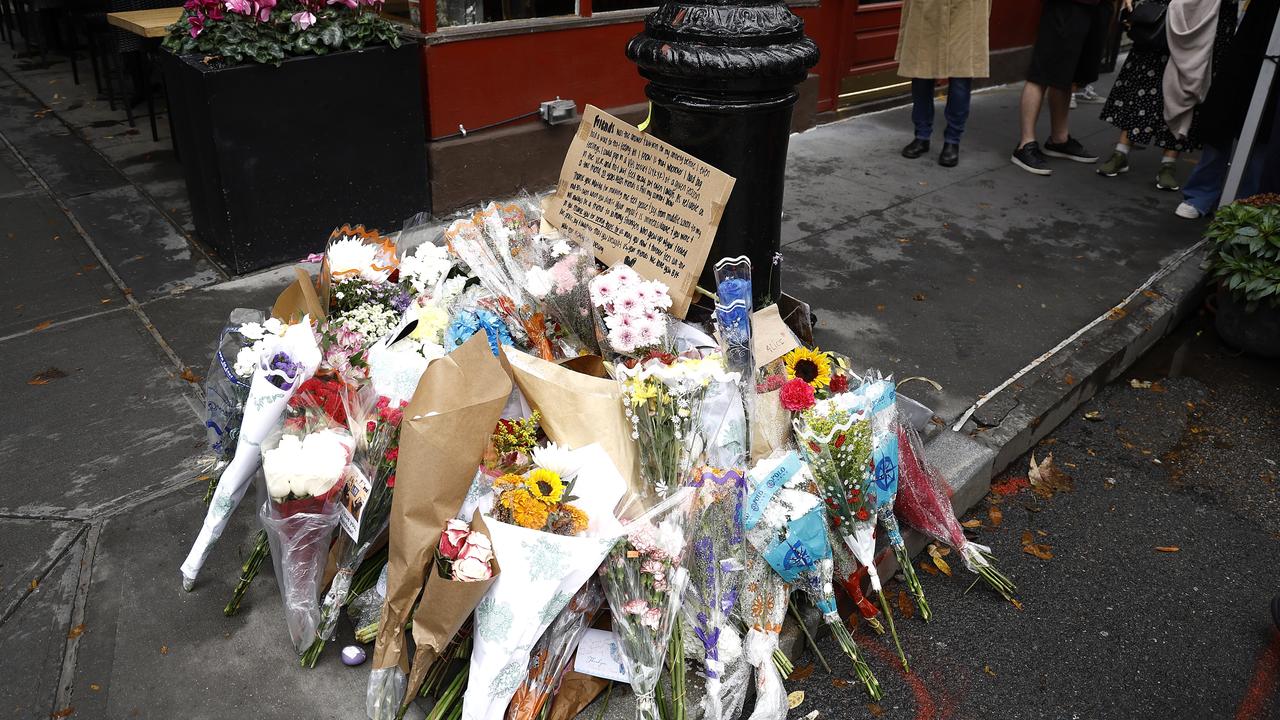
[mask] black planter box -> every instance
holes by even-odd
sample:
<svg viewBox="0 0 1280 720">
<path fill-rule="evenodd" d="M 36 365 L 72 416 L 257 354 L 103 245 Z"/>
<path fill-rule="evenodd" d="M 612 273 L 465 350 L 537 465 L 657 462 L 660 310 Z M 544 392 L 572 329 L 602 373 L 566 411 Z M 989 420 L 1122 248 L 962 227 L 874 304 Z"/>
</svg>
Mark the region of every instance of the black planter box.
<svg viewBox="0 0 1280 720">
<path fill-rule="evenodd" d="M 184 170 L 197 236 L 237 275 L 319 252 L 334 228 L 347 222 L 388 231 L 398 230 L 405 219 L 430 208 L 420 47 L 409 41 L 397 49 L 386 46 L 288 59 L 278 67 L 253 64 L 222 67 L 204 64 L 200 56 L 178 56 L 161 51 L 177 150 Z"/>
</svg>

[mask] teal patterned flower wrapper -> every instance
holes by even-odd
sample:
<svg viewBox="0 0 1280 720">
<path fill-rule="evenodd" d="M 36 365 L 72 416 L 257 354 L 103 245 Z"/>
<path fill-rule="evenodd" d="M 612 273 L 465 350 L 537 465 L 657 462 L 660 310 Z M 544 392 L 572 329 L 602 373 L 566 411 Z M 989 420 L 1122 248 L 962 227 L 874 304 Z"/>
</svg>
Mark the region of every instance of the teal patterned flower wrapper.
<svg viewBox="0 0 1280 720">
<path fill-rule="evenodd" d="M 566 536 L 525 528 L 486 517 L 496 556 L 503 562 L 504 572 L 476 608 L 474 645 L 461 717 L 467 720 L 500 718 L 515 692 L 526 679 L 529 654 L 540 636 L 593 574 L 624 530 L 612 512 L 625 492 L 626 484 L 601 446 L 594 444 L 572 451 L 573 465 L 577 467 L 574 504 L 588 515 L 588 528 L 581 536 Z"/>
</svg>

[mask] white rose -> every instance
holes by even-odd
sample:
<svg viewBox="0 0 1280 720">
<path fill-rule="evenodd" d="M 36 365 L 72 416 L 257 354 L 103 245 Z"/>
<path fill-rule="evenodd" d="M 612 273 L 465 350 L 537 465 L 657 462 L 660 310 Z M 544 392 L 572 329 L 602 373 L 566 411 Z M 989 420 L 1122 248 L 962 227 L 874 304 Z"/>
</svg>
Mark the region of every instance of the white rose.
<svg viewBox="0 0 1280 720">
<path fill-rule="evenodd" d="M 250 340 L 261 340 L 264 336 L 265 332 L 262 324 L 255 322 L 249 322 L 240 326 L 238 332 L 244 337 Z"/>
<path fill-rule="evenodd" d="M 486 580 L 492 577 L 492 571 L 488 563 L 472 557 L 455 561 L 453 565 L 453 579 L 460 582 L 476 582 Z"/>
<path fill-rule="evenodd" d="M 241 348 L 238 353 L 233 368 L 235 374 L 241 377 L 248 377 L 252 375 L 258 363 L 259 355 L 253 348 Z"/>
<path fill-rule="evenodd" d="M 304 465 L 306 460 L 300 439 L 292 435 L 284 435 L 276 447 L 263 452 L 263 470 L 270 496 L 277 501 L 282 500 L 289 495 L 295 484 L 298 472 Z"/>
<path fill-rule="evenodd" d="M 282 321 L 275 317 L 271 317 L 265 321 L 263 326 L 266 332 L 275 335 L 283 335 L 287 327 Z"/>
</svg>

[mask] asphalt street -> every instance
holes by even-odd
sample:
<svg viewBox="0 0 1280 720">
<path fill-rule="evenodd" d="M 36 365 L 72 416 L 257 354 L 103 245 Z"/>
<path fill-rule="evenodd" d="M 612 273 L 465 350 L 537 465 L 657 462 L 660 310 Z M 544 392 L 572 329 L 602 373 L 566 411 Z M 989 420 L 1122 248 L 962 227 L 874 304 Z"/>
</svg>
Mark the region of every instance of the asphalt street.
<svg viewBox="0 0 1280 720">
<path fill-rule="evenodd" d="M 887 638 L 874 636 L 862 624 L 855 635 L 883 686 L 884 700 L 871 705 L 829 637 L 818 641 L 836 676 L 817 667 L 807 678 L 789 683 L 787 689 L 806 693 L 790 718 L 955 720 L 979 718 L 1073 719 L 1279 718 L 1280 639 L 1267 608 L 1280 588 L 1280 491 L 1280 365 L 1240 355 L 1219 342 L 1204 311 L 1159 344 L 1128 373 L 1089 402 L 1033 450 L 1039 462 L 1052 452 L 1053 463 L 1073 480 L 1073 488 L 1045 499 L 1026 486 L 1030 459 L 1025 456 L 994 481 L 992 493 L 964 519 L 982 523 L 970 531 L 976 541 L 992 546 L 1000 567 L 1018 583 L 1021 611 L 980 586 L 965 594 L 971 579 L 954 561 L 957 577 L 920 574 L 935 617 L 931 623 L 898 615 L 898 628 L 913 670 L 903 674 Z M 794 663 L 806 674 L 814 659 L 808 651 Z M 1002 518 L 998 527 L 991 521 L 994 508 Z M 1029 541 L 1044 559 L 1024 549 Z M 888 590 L 895 600 L 900 583 Z"/>
</svg>

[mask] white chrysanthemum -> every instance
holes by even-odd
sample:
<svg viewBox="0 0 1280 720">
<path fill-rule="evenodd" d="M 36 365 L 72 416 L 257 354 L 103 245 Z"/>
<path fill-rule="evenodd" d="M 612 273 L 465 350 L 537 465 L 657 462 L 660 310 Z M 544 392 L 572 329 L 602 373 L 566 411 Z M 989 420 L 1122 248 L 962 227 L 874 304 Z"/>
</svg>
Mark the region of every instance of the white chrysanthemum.
<svg viewBox="0 0 1280 720">
<path fill-rule="evenodd" d="M 573 479 L 581 469 L 581 463 L 575 456 L 574 452 L 566 446 L 557 445 L 553 442 L 544 447 L 540 447 L 532 449 L 532 459 L 537 466 L 557 473 L 563 480 Z"/>
<path fill-rule="evenodd" d="M 443 341 L 443 335 L 449 324 L 449 313 L 440 306 L 433 303 L 420 304 L 416 303 L 410 309 L 418 323 L 409 337 L 427 343 L 438 344 Z"/>
<path fill-rule="evenodd" d="M 257 322 L 250 322 L 244 324 L 239 327 L 238 332 L 247 339 L 255 341 L 262 339 L 266 332 L 262 324 Z"/>
<path fill-rule="evenodd" d="M 525 279 L 525 286 L 528 291 L 534 298 L 541 299 L 551 292 L 554 282 L 550 272 L 540 267 L 531 267 L 527 273 Z"/>
<path fill-rule="evenodd" d="M 236 375 L 242 377 L 248 377 L 252 375 L 258 363 L 259 355 L 253 347 L 246 347 L 239 350 L 235 361 L 233 370 Z"/>
<path fill-rule="evenodd" d="M 408 281 L 418 295 L 431 293 L 453 268 L 453 263 L 446 248 L 429 243 L 424 243 L 416 248 L 414 252 L 401 260 L 400 267 L 401 278 Z"/>
<path fill-rule="evenodd" d="M 378 251 L 376 246 L 366 244 L 357 238 L 348 238 L 344 237 L 331 243 L 326 252 L 326 257 L 331 275 L 338 276 L 355 274 L 371 282 L 384 282 L 389 272 L 375 269 Z"/>
<path fill-rule="evenodd" d="M 553 258 L 559 258 L 568 255 L 572 252 L 572 248 L 568 242 L 564 239 L 559 239 L 551 248 L 551 254 Z"/>
</svg>

